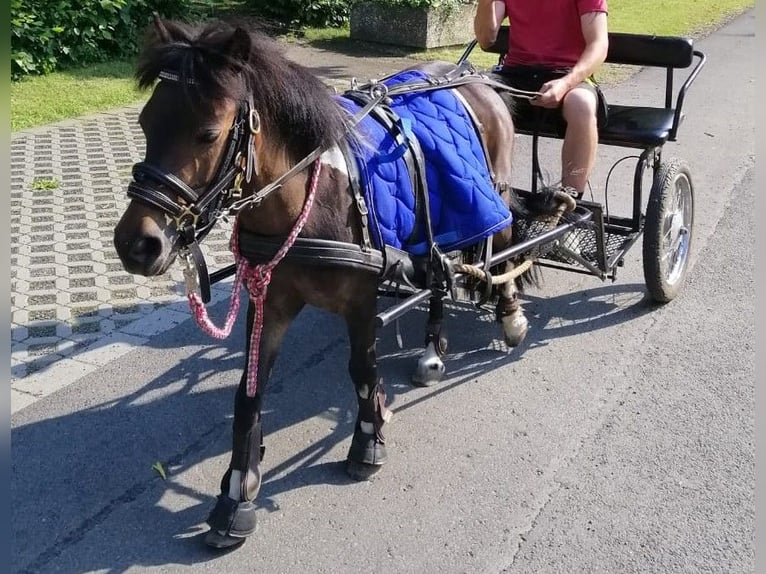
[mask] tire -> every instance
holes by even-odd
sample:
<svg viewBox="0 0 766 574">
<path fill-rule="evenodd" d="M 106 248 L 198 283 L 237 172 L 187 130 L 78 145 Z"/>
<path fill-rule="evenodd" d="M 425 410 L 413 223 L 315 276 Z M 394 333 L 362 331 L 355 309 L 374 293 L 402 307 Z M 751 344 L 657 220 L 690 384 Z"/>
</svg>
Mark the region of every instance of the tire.
<svg viewBox="0 0 766 574">
<path fill-rule="evenodd" d="M 651 298 L 657 303 L 667 303 L 676 297 L 683 285 L 688 268 L 693 229 L 694 207 L 692 178 L 688 166 L 682 161 L 674 159 L 668 162 L 662 162 L 654 177 L 647 207 L 644 225 L 643 252 L 643 263 L 645 282 Z"/>
</svg>

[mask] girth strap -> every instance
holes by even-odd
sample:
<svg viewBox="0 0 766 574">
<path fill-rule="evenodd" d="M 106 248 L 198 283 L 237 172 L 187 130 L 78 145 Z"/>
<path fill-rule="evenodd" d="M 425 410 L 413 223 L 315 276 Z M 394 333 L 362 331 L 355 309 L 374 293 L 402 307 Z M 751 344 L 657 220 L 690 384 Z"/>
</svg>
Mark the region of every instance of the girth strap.
<svg viewBox="0 0 766 574">
<path fill-rule="evenodd" d="M 383 271 L 385 262 L 383 254 L 379 251 L 374 249 L 364 249 L 357 245 L 338 241 L 298 237 L 284 260 L 307 265 L 341 267 L 348 267 L 377 274 Z M 271 259 L 284 242 L 284 237 L 262 236 L 240 229 L 239 236 L 239 253 L 253 264 L 261 263 Z"/>
</svg>

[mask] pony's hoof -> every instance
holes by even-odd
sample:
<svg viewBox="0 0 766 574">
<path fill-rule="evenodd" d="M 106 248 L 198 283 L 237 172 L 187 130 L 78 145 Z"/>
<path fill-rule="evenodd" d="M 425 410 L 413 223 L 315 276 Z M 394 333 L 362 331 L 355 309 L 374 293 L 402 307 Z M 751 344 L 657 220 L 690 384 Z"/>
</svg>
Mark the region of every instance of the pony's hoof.
<svg viewBox="0 0 766 574">
<path fill-rule="evenodd" d="M 378 440 L 375 434 L 369 434 L 357 429 L 352 438 L 352 442 L 347 457 L 349 461 L 366 466 L 379 467 L 386 463 L 388 458 L 386 448 L 383 442 Z"/>
<path fill-rule="evenodd" d="M 413 385 L 421 387 L 426 387 L 431 386 L 441 381 L 445 372 L 445 366 L 439 354 L 435 349 L 433 344 L 429 344 L 423 355 L 418 361 L 415 372 L 413 374 L 411 380 Z"/>
<path fill-rule="evenodd" d="M 247 538 L 230 536 L 210 529 L 205 538 L 205 543 L 209 546 L 218 550 L 230 549 L 243 544 L 246 539 Z"/>
<path fill-rule="evenodd" d="M 528 331 L 528 319 L 521 313 L 516 312 L 501 319 L 502 327 L 503 325 L 504 340 L 507 346 L 512 348 L 521 344 L 525 338 Z"/>
<path fill-rule="evenodd" d="M 361 463 L 349 459 L 347 462 L 347 473 L 351 479 L 361 482 L 370 480 L 374 475 L 378 473 L 381 468 L 381 465 L 374 465 Z"/>
<path fill-rule="evenodd" d="M 250 501 L 239 502 L 222 493 L 218 497 L 217 502 L 206 521 L 211 528 L 206 537 L 205 541 L 209 546 L 219 549 L 230 548 L 243 542 L 245 538 L 255 532 L 257 524 L 256 506 Z"/>
</svg>

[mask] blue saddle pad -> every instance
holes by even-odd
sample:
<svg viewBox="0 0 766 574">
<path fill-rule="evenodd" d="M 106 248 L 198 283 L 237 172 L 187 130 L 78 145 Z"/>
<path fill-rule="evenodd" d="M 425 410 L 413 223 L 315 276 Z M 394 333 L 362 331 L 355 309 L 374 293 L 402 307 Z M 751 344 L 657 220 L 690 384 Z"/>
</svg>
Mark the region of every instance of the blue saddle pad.
<svg viewBox="0 0 766 574">
<path fill-rule="evenodd" d="M 400 119 L 400 127 L 409 138 L 416 137 L 424 154 L 426 179 L 429 195 L 430 213 L 435 242 L 444 251 L 461 249 L 489 236 L 511 224 L 513 216 L 492 185 L 483 149 L 472 120 L 462 103 L 448 88 L 394 96 L 389 106 Z M 368 207 L 370 227 L 377 249 L 388 245 L 418 256 L 428 252 L 424 229 L 416 229 L 416 198 L 410 174 L 403 156 L 405 148 L 383 125 L 371 116 L 367 116 L 358 124 L 359 140 L 352 142 Z M 384 82 L 390 86 L 404 82 L 421 80 L 428 77 L 421 71 L 410 70 L 394 75 Z M 351 113 L 358 112 L 360 105 L 341 95 L 337 101 Z"/>
</svg>

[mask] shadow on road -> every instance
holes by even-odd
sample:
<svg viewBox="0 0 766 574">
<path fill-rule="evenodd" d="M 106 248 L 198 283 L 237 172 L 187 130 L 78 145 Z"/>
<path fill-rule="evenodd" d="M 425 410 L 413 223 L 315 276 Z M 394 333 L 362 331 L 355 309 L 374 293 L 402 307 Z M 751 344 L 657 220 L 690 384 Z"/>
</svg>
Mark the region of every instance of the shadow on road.
<svg viewBox="0 0 766 574">
<path fill-rule="evenodd" d="M 234 392 L 243 360 L 244 327 L 241 320 L 230 338 L 220 343 L 201 333 L 190 321 L 151 341 L 152 348 L 188 346 L 191 354 L 132 392 L 67 414 L 19 424 L 13 430 L 12 523 L 14 527 L 13 572 L 36 572 L 49 569 L 55 561 L 57 571 L 75 573 L 97 571 L 121 572 L 138 565 L 197 564 L 219 557 L 202 545 L 203 521 L 212 505 L 228 458 Z M 346 369 L 348 357 L 345 328 L 340 318 L 308 309 L 288 333 L 265 398 L 266 456 L 264 482 L 257 502 L 265 513 L 278 508 L 277 495 L 313 484 L 347 485 L 353 482 L 346 476 L 343 461 L 321 461 L 330 451 L 350 440 L 357 405 Z M 546 299 L 525 296 L 527 312 L 533 327 L 523 347 L 510 351 L 499 341 L 500 332 L 491 315 L 456 305 L 447 306 L 446 327 L 451 330 L 450 354 L 446 359 L 448 378 L 443 384 L 417 391 L 419 396 L 401 402 L 403 395 L 413 392 L 409 379 L 423 334 L 427 311 L 418 308 L 400 320 L 406 348 L 396 346 L 393 325 L 379 335 L 380 368 L 394 412 L 412 409 L 486 373 L 514 362 L 528 349 L 548 344 L 554 339 L 625 323 L 652 311 L 642 285 L 609 285 Z M 268 435 L 315 417 L 334 420 L 330 433 L 274 466 L 268 463 Z M 187 472 L 205 473 L 211 470 L 200 463 L 221 456 L 222 466 L 203 477 L 206 491 L 191 489 L 175 478 Z M 79 556 L 76 565 L 63 560 L 67 549 L 85 540 L 101 551 Z M 170 493 L 187 501 L 184 509 L 167 509 L 162 500 Z M 169 475 L 165 482 L 150 466 L 159 458 Z M 230 384 L 212 387 L 210 381 L 222 378 L 223 372 Z M 141 516 L 141 520 L 119 520 L 124 513 Z M 303 321 L 317 321 L 321 328 L 300 326 Z M 120 377 L 106 366 L 102 377 Z M 320 368 L 322 381 L 312 380 Z M 44 477 L 44 486 L 34 477 Z"/>
</svg>

